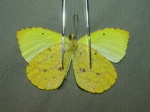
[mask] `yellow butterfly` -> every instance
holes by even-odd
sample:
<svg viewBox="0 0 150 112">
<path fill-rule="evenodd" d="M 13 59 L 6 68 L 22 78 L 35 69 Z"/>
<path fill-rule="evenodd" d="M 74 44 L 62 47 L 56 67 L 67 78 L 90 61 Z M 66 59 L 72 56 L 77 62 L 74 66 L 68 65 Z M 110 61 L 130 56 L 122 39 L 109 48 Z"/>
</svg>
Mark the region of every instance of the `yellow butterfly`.
<svg viewBox="0 0 150 112">
<path fill-rule="evenodd" d="M 107 28 L 91 33 L 91 54 L 92 68 L 89 67 L 89 59 L 88 40 L 87 35 L 78 40 L 77 40 L 73 34 L 71 36 L 69 39 L 65 37 L 64 44 L 65 53 L 64 56 L 64 67 L 62 67 L 62 42 L 61 44 L 62 39 L 62 35 L 56 32 L 46 29 L 39 27 L 29 28 L 23 29 L 17 32 L 17 37 L 20 49 L 23 57 L 29 64 L 26 69 L 27 76 L 31 83 L 41 89 L 52 90 L 57 88 L 61 85 L 67 74 L 71 61 L 73 61 L 73 67 L 76 81 L 78 86 L 83 89 L 89 92 L 94 93 L 101 93 L 110 88 L 115 82 L 117 78 L 117 74 L 115 69 L 112 64 L 107 60 L 109 60 L 115 63 L 119 62 L 125 55 L 127 47 L 129 37 L 129 33 L 127 31 L 117 28 Z"/>
</svg>

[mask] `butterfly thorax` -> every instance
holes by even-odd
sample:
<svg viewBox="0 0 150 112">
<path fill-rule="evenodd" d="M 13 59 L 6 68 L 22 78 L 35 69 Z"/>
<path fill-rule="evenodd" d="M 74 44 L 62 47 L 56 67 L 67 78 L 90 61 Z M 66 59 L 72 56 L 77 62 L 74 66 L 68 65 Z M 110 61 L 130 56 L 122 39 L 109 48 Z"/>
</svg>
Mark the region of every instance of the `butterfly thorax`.
<svg viewBox="0 0 150 112">
<path fill-rule="evenodd" d="M 76 51 L 78 47 L 77 42 L 76 36 L 72 34 L 70 34 L 69 39 L 70 40 L 69 51 L 74 52 Z"/>
</svg>

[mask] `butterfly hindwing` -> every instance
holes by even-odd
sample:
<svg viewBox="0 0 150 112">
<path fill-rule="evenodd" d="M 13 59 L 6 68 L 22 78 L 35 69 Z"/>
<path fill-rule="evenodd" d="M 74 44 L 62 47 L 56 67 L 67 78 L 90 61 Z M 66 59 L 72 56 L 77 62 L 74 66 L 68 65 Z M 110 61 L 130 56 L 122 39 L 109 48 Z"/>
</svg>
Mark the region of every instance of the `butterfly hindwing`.
<svg viewBox="0 0 150 112">
<path fill-rule="evenodd" d="M 80 87 L 85 90 L 89 92 L 96 93 L 101 93 L 108 89 L 115 83 L 117 76 L 115 69 L 111 63 L 104 57 L 98 52 L 96 50 L 92 49 L 91 48 L 92 60 L 92 66 L 90 69 L 89 64 L 89 57 L 88 46 L 83 44 L 78 44 L 78 48 L 76 52 L 75 53 L 73 60 L 73 65 L 75 76 L 76 81 L 79 87 Z"/>
<path fill-rule="evenodd" d="M 129 32 L 128 32 L 125 30 L 124 30 L 117 28 L 104 28 L 106 29 L 99 30 L 95 32 L 92 32 L 91 35 L 91 47 L 98 51 L 98 52 L 104 56 L 109 60 L 115 63 L 119 62 L 125 55 L 127 47 L 129 36 Z M 87 35 L 85 36 L 78 41 L 78 43 L 80 43 L 88 45 Z"/>
<path fill-rule="evenodd" d="M 64 67 L 62 67 L 62 49 L 62 45 L 60 42 L 59 44 L 51 45 L 53 46 L 49 47 L 33 58 L 27 67 L 27 69 L 26 70 L 28 79 L 32 82 L 31 83 L 41 89 L 51 90 L 54 89 L 58 88 L 62 83 L 64 79 L 67 74 L 67 70 L 68 71 L 71 59 L 71 54 L 68 52 L 65 53 L 64 58 Z"/>
<path fill-rule="evenodd" d="M 60 43 L 62 38 L 61 34 L 58 33 L 51 30 L 45 29 L 46 28 L 37 27 L 34 27 L 30 28 L 26 28 L 21 30 L 17 32 L 17 37 L 19 45 L 23 58 L 28 62 L 29 62 L 37 55 L 42 51 L 52 45 L 57 44 L 55 43 Z M 67 37 L 66 39 L 65 37 L 65 41 L 68 41 Z"/>
</svg>

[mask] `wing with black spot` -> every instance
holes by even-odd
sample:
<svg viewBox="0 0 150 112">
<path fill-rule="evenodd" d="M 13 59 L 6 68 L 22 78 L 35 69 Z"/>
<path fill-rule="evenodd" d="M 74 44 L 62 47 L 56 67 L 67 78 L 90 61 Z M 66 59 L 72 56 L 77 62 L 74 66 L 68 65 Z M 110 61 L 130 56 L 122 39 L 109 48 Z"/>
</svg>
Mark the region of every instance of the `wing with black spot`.
<svg viewBox="0 0 150 112">
<path fill-rule="evenodd" d="M 106 29 L 99 30 L 95 32 L 92 32 L 91 35 L 91 47 L 98 51 L 98 52 L 104 56 L 109 60 L 115 63 L 119 62 L 124 56 L 125 56 L 128 42 L 129 36 L 129 32 L 125 30 L 117 28 L 104 28 Z M 87 35 L 85 36 L 78 41 L 78 43 L 80 43 L 88 45 L 88 37 Z"/>
<path fill-rule="evenodd" d="M 95 50 L 93 49 L 91 49 L 92 59 L 92 68 L 89 67 L 89 57 L 88 46 L 83 44 L 78 44 L 78 48 L 74 55 L 73 60 L 73 67 L 75 75 L 76 83 L 77 81 L 78 86 L 85 90 L 89 92 L 96 93 L 100 93 L 104 92 L 104 91 L 109 89 L 115 82 L 117 77 L 117 74 L 114 67 L 113 66 L 109 61 Z"/>
<path fill-rule="evenodd" d="M 33 58 L 27 67 L 26 71 L 28 79 L 30 80 L 32 84 L 36 86 L 40 89 L 52 90 L 58 88 L 62 83 L 64 79 L 67 74 L 67 70 L 68 71 L 71 59 L 71 55 L 73 55 L 69 52 L 65 52 L 64 59 L 64 67 L 62 67 L 62 45 L 60 42 L 59 44 L 51 45 L 53 46 L 49 47 Z"/>
<path fill-rule="evenodd" d="M 62 35 L 58 33 L 51 30 L 45 29 L 46 28 L 37 27 L 34 27 L 30 28 L 26 28 L 18 31 L 17 33 L 17 37 L 19 45 L 19 47 L 21 51 L 23 58 L 28 62 L 30 62 L 34 57 L 45 49 L 52 45 L 57 44 L 55 43 L 60 43 L 62 40 Z M 69 41 L 68 38 L 65 38 L 65 42 L 68 42 Z"/>
</svg>

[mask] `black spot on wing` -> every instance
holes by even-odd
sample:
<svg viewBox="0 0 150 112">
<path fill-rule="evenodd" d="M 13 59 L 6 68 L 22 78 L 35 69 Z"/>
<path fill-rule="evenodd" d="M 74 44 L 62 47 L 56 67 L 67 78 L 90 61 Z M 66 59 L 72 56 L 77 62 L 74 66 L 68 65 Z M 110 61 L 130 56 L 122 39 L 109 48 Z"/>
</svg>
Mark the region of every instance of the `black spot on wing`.
<svg viewBox="0 0 150 112">
<path fill-rule="evenodd" d="M 51 48 L 49 46 L 48 50 L 51 51 Z"/>
<path fill-rule="evenodd" d="M 96 73 L 96 75 L 100 75 L 100 73 Z"/>
<path fill-rule="evenodd" d="M 83 68 L 78 69 L 82 72 L 85 72 L 85 69 Z"/>
<path fill-rule="evenodd" d="M 65 68 L 63 67 L 59 67 L 58 70 L 61 71 Z"/>
<path fill-rule="evenodd" d="M 47 72 L 47 69 L 42 70 L 45 72 Z"/>
<path fill-rule="evenodd" d="M 96 49 L 94 53 L 96 56 L 97 52 Z"/>
</svg>

